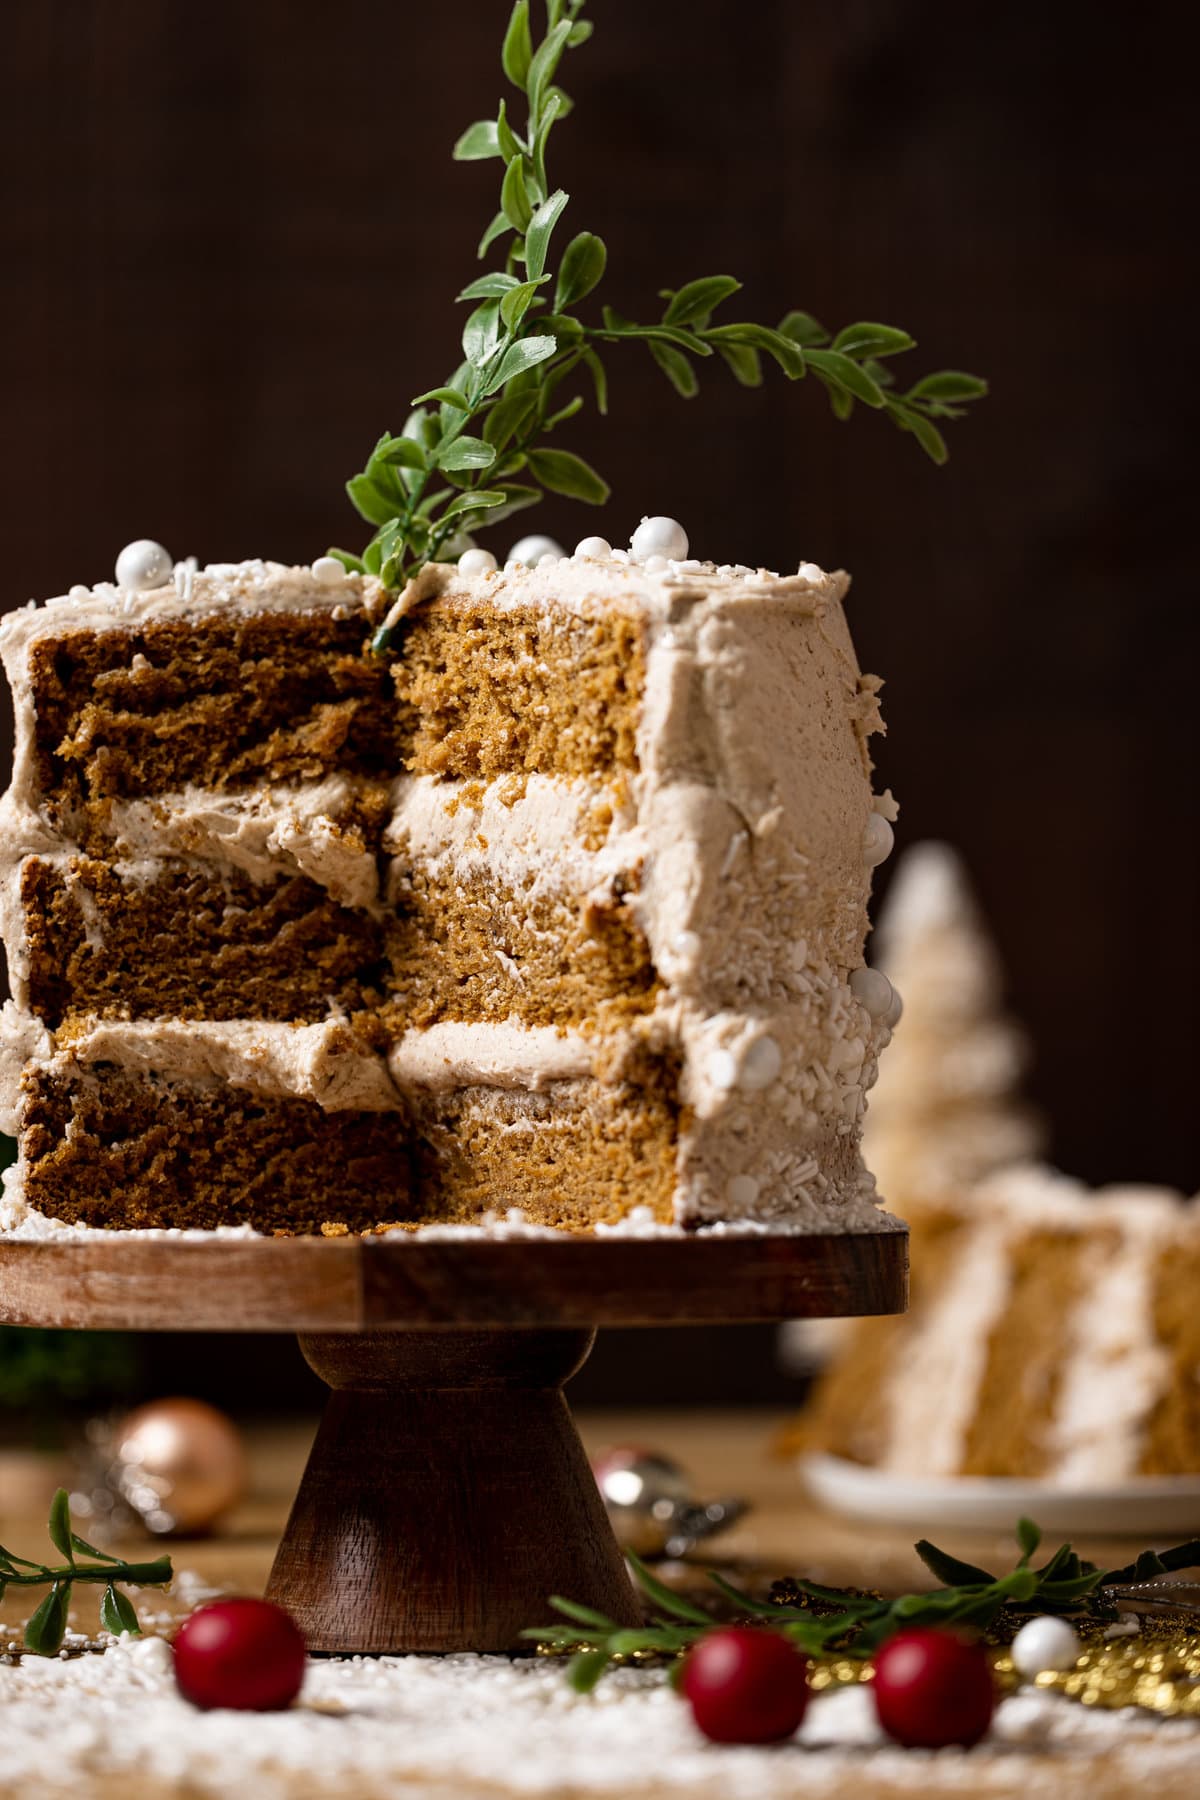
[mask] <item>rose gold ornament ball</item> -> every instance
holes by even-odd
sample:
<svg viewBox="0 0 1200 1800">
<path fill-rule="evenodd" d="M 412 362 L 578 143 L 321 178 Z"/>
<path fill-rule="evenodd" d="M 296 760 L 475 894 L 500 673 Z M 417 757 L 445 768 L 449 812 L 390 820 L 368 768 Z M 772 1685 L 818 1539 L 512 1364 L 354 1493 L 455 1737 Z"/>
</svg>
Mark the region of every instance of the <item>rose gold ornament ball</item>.
<svg viewBox="0 0 1200 1800">
<path fill-rule="evenodd" d="M 206 1531 L 241 1498 L 246 1486 L 246 1461 L 240 1434 L 230 1419 L 202 1400 L 173 1396 L 148 1403 L 130 1413 L 114 1432 L 116 1456 L 115 1478 L 125 1498 L 152 1531 L 159 1533 L 192 1533 Z"/>
</svg>

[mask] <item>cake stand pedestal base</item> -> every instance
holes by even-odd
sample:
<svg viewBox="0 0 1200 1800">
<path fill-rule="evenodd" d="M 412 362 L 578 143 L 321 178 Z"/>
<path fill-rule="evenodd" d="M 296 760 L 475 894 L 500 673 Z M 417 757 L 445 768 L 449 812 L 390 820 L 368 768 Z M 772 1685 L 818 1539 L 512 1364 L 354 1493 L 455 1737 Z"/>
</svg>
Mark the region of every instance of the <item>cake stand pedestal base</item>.
<svg viewBox="0 0 1200 1800">
<path fill-rule="evenodd" d="M 561 1389 L 590 1349 L 595 1326 L 693 1325 L 886 1313 L 903 1310 L 907 1295 L 907 1232 L 884 1220 L 873 1232 L 805 1235 L 761 1232 L 602 1238 L 565 1234 L 500 1239 L 481 1232 L 413 1239 L 400 1233 L 364 1238 L 139 1238 L 116 1232 L 0 1244 L 0 1323 L 61 1328 L 297 1332 L 309 1363 L 333 1390 L 270 1580 L 269 1596 L 294 1612 L 314 1650 L 325 1652 L 502 1651 L 517 1646 L 521 1629 L 546 1622 L 548 1596 L 557 1591 L 631 1624 L 639 1611 Z"/>
<path fill-rule="evenodd" d="M 333 1389 L 267 1586 L 267 1596 L 293 1613 L 313 1651 L 349 1653 L 507 1651 L 521 1647 L 521 1629 L 550 1617 L 546 1597 L 559 1591 L 580 1598 L 621 1623 L 639 1623 L 639 1609 L 561 1388 L 591 1352 L 594 1330 L 414 1331 L 300 1337 L 301 1348 L 312 1369 Z"/>
</svg>

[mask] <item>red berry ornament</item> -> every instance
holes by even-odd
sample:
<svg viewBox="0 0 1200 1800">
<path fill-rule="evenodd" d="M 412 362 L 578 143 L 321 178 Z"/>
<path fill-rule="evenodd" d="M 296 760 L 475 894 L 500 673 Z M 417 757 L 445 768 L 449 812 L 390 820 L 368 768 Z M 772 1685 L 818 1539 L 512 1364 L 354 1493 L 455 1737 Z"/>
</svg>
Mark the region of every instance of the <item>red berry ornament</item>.
<svg viewBox="0 0 1200 1800">
<path fill-rule="evenodd" d="M 803 1719 L 808 1702 L 807 1659 L 784 1637 L 770 1629 L 726 1628 L 706 1634 L 688 1653 L 680 1680 L 680 1689 L 690 1704 L 696 1725 L 712 1742 L 758 1744 L 790 1738 Z"/>
<path fill-rule="evenodd" d="M 995 1704 L 994 1678 L 985 1649 L 944 1629 L 911 1629 L 892 1638 L 876 1653 L 873 1687 L 878 1718 L 886 1733 L 904 1746 L 934 1748 L 956 1745 L 969 1748 L 983 1737 L 989 1727 Z"/>
<path fill-rule="evenodd" d="M 266 1601 L 239 1597 L 201 1607 L 184 1622 L 173 1643 L 176 1681 L 183 1696 L 198 1707 L 265 1711 L 286 1708 L 301 1690 L 307 1649 L 302 1633 L 286 1611 Z"/>
</svg>

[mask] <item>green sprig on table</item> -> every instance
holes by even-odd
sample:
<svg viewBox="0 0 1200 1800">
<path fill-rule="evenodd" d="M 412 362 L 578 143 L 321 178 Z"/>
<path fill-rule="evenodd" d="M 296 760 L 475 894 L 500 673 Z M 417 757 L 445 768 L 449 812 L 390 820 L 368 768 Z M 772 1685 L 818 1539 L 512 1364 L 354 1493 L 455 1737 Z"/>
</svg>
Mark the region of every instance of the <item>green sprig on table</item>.
<svg viewBox="0 0 1200 1800">
<path fill-rule="evenodd" d="M 866 1658 L 899 1631 L 919 1627 L 952 1627 L 986 1631 L 1006 1609 L 1016 1614 L 1081 1613 L 1113 1618 L 1115 1611 L 1102 1590 L 1200 1564 L 1200 1538 L 1158 1552 L 1145 1550 L 1131 1565 L 1107 1570 L 1080 1558 L 1067 1543 L 1037 1569 L 1031 1563 L 1043 1534 L 1031 1520 L 1021 1519 L 1016 1529 L 1020 1557 L 1013 1569 L 1000 1577 L 958 1559 L 923 1539 L 914 1546 L 923 1563 L 946 1585 L 936 1589 L 891 1599 L 851 1589 L 835 1589 L 793 1578 L 775 1583 L 769 1601 L 754 1599 L 711 1570 L 708 1577 L 739 1617 L 756 1619 L 782 1633 L 807 1654 Z M 721 1621 L 659 1580 L 636 1555 L 626 1552 L 639 1584 L 662 1616 L 641 1627 L 623 1627 L 591 1608 L 557 1595 L 548 1603 L 570 1623 L 531 1629 L 522 1634 L 551 1650 L 570 1653 L 567 1676 L 578 1691 L 591 1691 L 612 1663 L 638 1656 L 678 1657 Z"/>
<path fill-rule="evenodd" d="M 716 356 L 744 386 L 759 386 L 766 356 L 794 381 L 812 373 L 827 391 L 836 417 L 847 419 L 858 404 L 884 413 L 940 464 L 948 454 L 938 423 L 962 417 L 964 405 L 987 394 L 986 382 L 962 371 L 942 370 L 899 392 L 889 360 L 915 347 L 915 339 L 896 327 L 860 321 L 833 335 L 806 311 L 788 311 L 775 328 L 746 321 L 713 324 L 713 316 L 742 286 L 732 275 L 707 276 L 659 293 L 665 304 L 657 322 L 639 325 L 605 304 L 598 319 L 580 319 L 577 309 L 598 288 L 608 264 L 605 243 L 591 231 L 575 234 L 551 269 L 551 241 L 570 197 L 548 180 L 547 153 L 551 132 L 573 104 L 556 80 L 565 57 L 588 41 L 594 27 L 581 17 L 586 0 L 546 0 L 546 29 L 537 45 L 533 41 L 529 0 L 515 0 L 500 55 L 505 75 L 525 103 L 523 128 L 511 121 L 503 98 L 495 118 L 475 122 L 460 136 L 453 153 L 459 161 L 501 161 L 500 207 L 482 236 L 477 255 L 502 254 L 503 262 L 467 285 L 457 299 L 473 306 L 462 332 L 462 361 L 443 384 L 417 396 L 400 435 L 382 434 L 364 468 L 346 484 L 351 502 L 376 531 L 360 556 L 336 548 L 329 552 L 351 570 L 377 575 L 389 590 L 402 586 L 427 562 L 455 558 L 472 530 L 500 522 L 553 492 L 593 504 L 605 502 L 610 487 L 578 454 L 547 442 L 591 398 L 601 413 L 607 412 L 607 374 L 601 351 L 615 345 L 640 343 L 679 394 L 690 399 L 698 390 L 698 365 Z M 393 629 L 385 622 L 372 643 L 378 653 L 389 648 Z"/>
<path fill-rule="evenodd" d="M 172 1580 L 172 1562 L 166 1555 L 145 1563 L 130 1563 L 96 1548 L 72 1530 L 68 1493 L 60 1487 L 51 1504 L 47 1535 L 66 1561 L 63 1566 L 54 1567 L 18 1556 L 0 1544 L 0 1600 L 9 1587 L 39 1587 L 49 1585 L 50 1590 L 24 1628 L 24 1644 L 32 1653 L 54 1656 L 63 1644 L 72 1590 L 76 1583 L 102 1585 L 101 1622 L 105 1629 L 117 1635 L 123 1632 L 139 1633 L 140 1629 L 133 1604 L 116 1583 L 160 1587 Z M 95 1560 L 79 1561 L 81 1555 Z"/>
</svg>

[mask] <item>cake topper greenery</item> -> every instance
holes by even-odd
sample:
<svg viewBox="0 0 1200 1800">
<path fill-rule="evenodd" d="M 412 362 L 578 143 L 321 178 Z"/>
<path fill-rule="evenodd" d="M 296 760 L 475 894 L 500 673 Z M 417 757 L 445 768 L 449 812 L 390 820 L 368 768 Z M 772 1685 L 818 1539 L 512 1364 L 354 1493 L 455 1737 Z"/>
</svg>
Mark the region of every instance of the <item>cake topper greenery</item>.
<svg viewBox="0 0 1200 1800">
<path fill-rule="evenodd" d="M 93 1546 L 72 1530 L 68 1491 L 59 1488 L 51 1503 L 47 1535 L 66 1561 L 57 1567 L 24 1558 L 0 1545 L 0 1599 L 8 1587 L 50 1588 L 25 1627 L 24 1644 L 32 1653 L 49 1656 L 58 1653 L 65 1636 L 73 1588 L 79 1583 L 103 1586 L 100 1609 L 101 1625 L 115 1635 L 141 1632 L 134 1606 L 116 1584 L 159 1587 L 169 1584 L 173 1574 L 171 1559 L 165 1555 L 146 1562 L 130 1563 Z"/>
<path fill-rule="evenodd" d="M 545 33 L 534 45 L 529 0 L 515 0 L 500 54 L 505 75 L 524 101 L 525 123 L 510 119 L 504 98 L 495 118 L 472 123 L 454 146 L 457 160 L 498 159 L 503 166 L 499 209 L 483 234 L 477 255 L 503 260 L 464 288 L 457 299 L 472 306 L 462 333 L 463 360 L 444 383 L 416 397 L 399 436 L 385 433 L 347 489 L 355 508 L 377 530 L 361 555 L 331 550 L 348 569 L 377 575 L 388 589 L 401 588 L 426 562 L 455 559 L 472 530 L 500 522 L 552 492 L 598 505 L 607 499 L 609 486 L 580 456 L 552 441 L 590 396 L 601 413 L 607 410 L 607 376 L 602 353 L 613 345 L 641 344 L 682 397 L 698 392 L 697 364 L 715 356 L 747 387 L 761 384 L 765 356 L 794 381 L 811 374 L 827 389 L 835 415 L 846 420 L 858 404 L 884 413 L 940 464 L 948 455 L 938 422 L 960 417 L 965 404 L 986 394 L 986 382 L 968 373 L 943 369 L 899 391 L 889 361 L 914 347 L 914 338 L 896 327 L 861 321 L 831 335 L 808 312 L 789 310 L 776 328 L 744 321 L 713 324 L 713 316 L 742 286 L 727 274 L 701 278 L 659 293 L 664 305 L 658 322 L 638 325 L 604 304 L 598 318 L 579 314 L 604 277 L 608 253 L 601 238 L 586 230 L 575 234 L 555 260 L 550 249 L 569 197 L 549 182 L 546 157 L 553 127 L 572 107 L 557 78 L 565 56 L 588 41 L 594 27 L 581 17 L 586 0 L 545 0 Z M 392 628 L 386 621 L 373 642 L 377 651 L 388 648 Z"/>
</svg>

